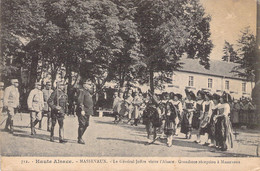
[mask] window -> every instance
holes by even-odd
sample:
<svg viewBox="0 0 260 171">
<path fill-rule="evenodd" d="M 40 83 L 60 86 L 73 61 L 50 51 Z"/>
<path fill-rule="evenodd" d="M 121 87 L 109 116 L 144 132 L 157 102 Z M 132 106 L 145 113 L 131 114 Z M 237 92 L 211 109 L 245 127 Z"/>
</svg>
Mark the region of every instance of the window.
<svg viewBox="0 0 260 171">
<path fill-rule="evenodd" d="M 210 77 L 208 80 L 208 88 L 212 88 L 213 81 Z"/>
<path fill-rule="evenodd" d="M 229 81 L 225 81 L 225 89 L 228 90 L 229 90 Z"/>
<path fill-rule="evenodd" d="M 242 85 L 242 92 L 246 92 L 246 82 L 243 82 Z"/>
<path fill-rule="evenodd" d="M 189 79 L 188 86 L 194 86 L 194 77 L 193 76 L 189 76 Z"/>
</svg>

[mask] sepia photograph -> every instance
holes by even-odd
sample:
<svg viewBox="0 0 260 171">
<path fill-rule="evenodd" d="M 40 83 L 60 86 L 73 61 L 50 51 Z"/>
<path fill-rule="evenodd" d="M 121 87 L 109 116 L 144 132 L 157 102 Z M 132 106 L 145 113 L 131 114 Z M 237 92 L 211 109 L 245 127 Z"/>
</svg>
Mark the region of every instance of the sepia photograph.
<svg viewBox="0 0 260 171">
<path fill-rule="evenodd" d="M 254 0 L 48 0 L 1 0 L 0 116 L 1 158 L 2 170 L 19 170 L 19 166 L 3 163 L 4 158 L 28 157 L 33 159 L 19 160 L 21 165 L 50 163 L 85 164 L 91 163 L 130 164 L 189 164 L 197 163 L 199 158 L 209 158 L 207 164 L 218 164 L 215 159 L 233 158 L 234 161 L 221 160 L 221 164 L 241 164 L 238 159 L 254 159 L 259 162 L 260 144 L 260 75 L 259 71 L 260 45 L 260 0 Z M 76 158 L 70 161 L 67 157 Z M 112 159 L 119 156 L 120 160 Z M 147 161 L 151 157 L 155 159 Z"/>
</svg>

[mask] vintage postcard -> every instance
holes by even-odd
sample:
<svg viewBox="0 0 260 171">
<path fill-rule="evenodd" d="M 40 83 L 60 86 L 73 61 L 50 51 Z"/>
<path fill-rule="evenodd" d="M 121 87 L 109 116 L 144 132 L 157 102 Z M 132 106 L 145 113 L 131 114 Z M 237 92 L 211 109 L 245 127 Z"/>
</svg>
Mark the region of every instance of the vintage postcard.
<svg viewBox="0 0 260 171">
<path fill-rule="evenodd" d="M 0 113 L 1 171 L 22 170 L 260 170 L 260 111 L 259 98 L 260 76 L 259 68 L 260 48 L 260 0 L 255 0 L 1 0 L 1 49 L 0 72 Z"/>
</svg>

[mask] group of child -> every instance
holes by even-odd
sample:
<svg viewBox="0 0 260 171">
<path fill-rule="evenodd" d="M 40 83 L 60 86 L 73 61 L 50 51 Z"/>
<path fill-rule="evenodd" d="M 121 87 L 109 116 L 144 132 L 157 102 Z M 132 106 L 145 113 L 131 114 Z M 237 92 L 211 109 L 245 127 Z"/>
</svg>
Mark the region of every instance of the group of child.
<svg viewBox="0 0 260 171">
<path fill-rule="evenodd" d="M 191 139 L 192 131 L 196 129 L 197 135 L 197 139 L 194 143 L 201 143 L 200 136 L 205 135 L 206 137 L 205 146 L 215 146 L 218 150 L 226 151 L 229 143 L 232 148 L 232 128 L 229 116 L 230 112 L 230 108 L 231 96 L 227 93 L 223 92 L 223 95 L 215 94 L 209 93 L 211 92 L 199 90 L 196 96 L 193 92 L 186 89 L 185 92 L 187 98 L 183 99 L 181 94 L 175 93 L 164 93 L 161 95 L 155 95 L 149 91 L 145 94 L 142 94 L 140 90 L 134 91 L 127 91 L 123 94 L 123 92 L 115 93 L 113 108 L 115 116 L 115 123 L 122 121 L 123 116 L 128 118 L 127 124 L 133 119 L 134 121 L 132 125 L 137 125 L 141 118 L 146 128 L 148 141 L 147 144 L 152 144 L 159 138 L 167 137 L 167 146 L 172 147 L 173 136 L 177 136 L 179 132 L 185 134 L 186 139 Z M 157 135 L 159 132 L 160 136 Z"/>
</svg>

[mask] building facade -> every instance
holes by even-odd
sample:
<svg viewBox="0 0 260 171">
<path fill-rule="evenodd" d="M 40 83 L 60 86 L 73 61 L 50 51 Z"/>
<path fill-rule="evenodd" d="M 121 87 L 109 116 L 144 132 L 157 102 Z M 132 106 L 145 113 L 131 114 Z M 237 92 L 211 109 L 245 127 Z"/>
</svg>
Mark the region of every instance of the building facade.
<svg viewBox="0 0 260 171">
<path fill-rule="evenodd" d="M 213 93 L 217 92 L 221 92 L 225 91 L 231 94 L 231 96 L 237 99 L 243 96 L 247 97 L 251 97 L 251 93 L 254 86 L 254 82 L 249 82 L 244 79 L 239 77 L 233 72 L 233 68 L 239 64 L 227 62 L 210 60 L 210 69 L 205 69 L 204 66 L 200 65 L 198 60 L 190 59 L 182 59 L 182 68 L 177 71 L 174 71 L 172 78 L 172 84 L 165 84 L 165 91 L 171 91 L 180 93 L 184 95 L 185 88 L 192 89 L 195 93 L 199 90 L 203 90 L 204 89 L 209 91 Z"/>
</svg>

